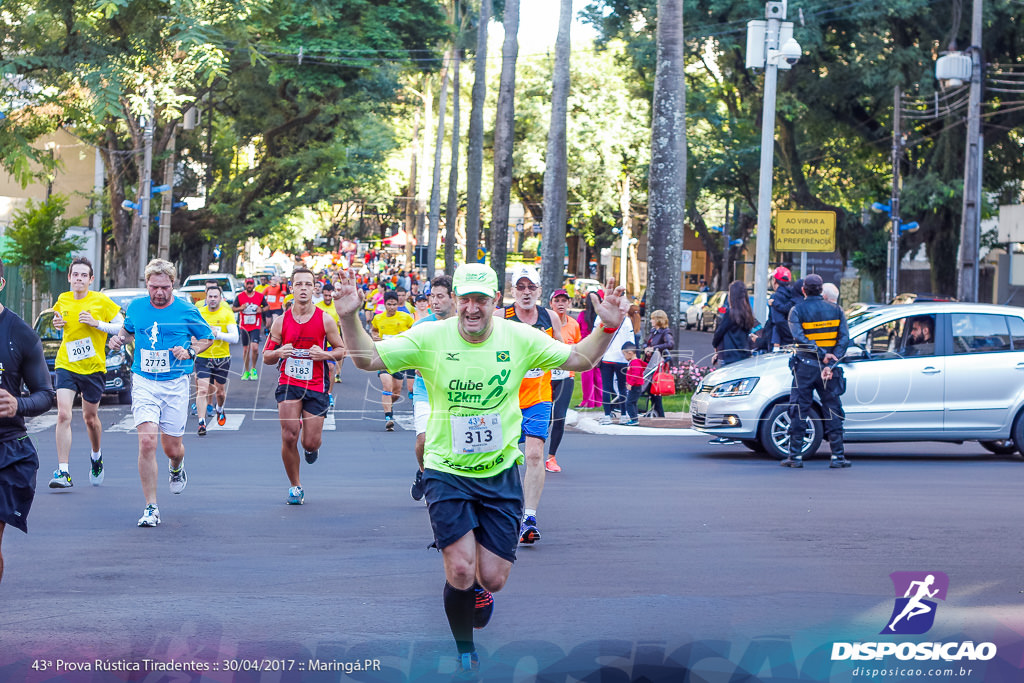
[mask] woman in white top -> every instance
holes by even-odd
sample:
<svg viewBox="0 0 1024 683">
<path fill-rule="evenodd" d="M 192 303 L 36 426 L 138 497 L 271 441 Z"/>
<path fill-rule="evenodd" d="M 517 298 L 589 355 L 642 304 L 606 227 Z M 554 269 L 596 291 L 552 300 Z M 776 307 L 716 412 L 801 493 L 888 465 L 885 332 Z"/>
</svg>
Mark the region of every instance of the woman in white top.
<svg viewBox="0 0 1024 683">
<path fill-rule="evenodd" d="M 622 351 L 622 345 L 627 342 L 634 342 L 634 332 L 631 320 L 627 315 L 619 328 L 615 331 L 615 335 L 607 350 L 603 356 L 600 365 L 602 384 L 602 406 L 605 414 L 600 421 L 601 424 L 612 424 L 614 413 L 618 412 L 620 416 L 620 421 L 628 421 L 624 408 L 627 391 L 626 380 L 626 368 L 628 364 Z M 595 332 L 602 333 L 609 333 L 598 316 L 595 325 Z"/>
</svg>

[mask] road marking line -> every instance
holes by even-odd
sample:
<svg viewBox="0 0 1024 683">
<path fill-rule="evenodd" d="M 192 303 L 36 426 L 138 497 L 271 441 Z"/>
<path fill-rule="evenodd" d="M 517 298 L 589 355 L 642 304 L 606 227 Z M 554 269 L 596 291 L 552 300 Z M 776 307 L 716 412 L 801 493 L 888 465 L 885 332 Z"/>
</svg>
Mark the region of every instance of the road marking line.
<svg viewBox="0 0 1024 683">
<path fill-rule="evenodd" d="M 54 413 L 49 413 L 34 417 L 26 422 L 26 431 L 31 434 L 43 431 L 55 426 L 58 416 Z"/>
</svg>

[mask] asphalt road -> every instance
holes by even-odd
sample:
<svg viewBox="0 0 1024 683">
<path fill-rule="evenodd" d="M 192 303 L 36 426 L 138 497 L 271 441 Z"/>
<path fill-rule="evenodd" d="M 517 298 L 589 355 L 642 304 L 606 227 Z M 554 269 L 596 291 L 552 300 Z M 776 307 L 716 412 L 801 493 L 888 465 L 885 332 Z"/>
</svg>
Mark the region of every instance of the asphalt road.
<svg viewBox="0 0 1024 683">
<path fill-rule="evenodd" d="M 904 667 L 903 674 L 873 680 L 1024 681 L 1024 589 L 1017 517 L 1024 464 L 1020 457 L 992 457 L 975 444 L 852 445 L 852 469 L 831 472 L 821 459 L 796 472 L 741 447 L 714 447 L 701 436 L 607 436 L 569 432 L 558 455 L 564 472 L 548 476 L 539 518 L 543 538 L 537 546 L 522 549 L 505 590 L 497 594 L 494 618 L 476 637 L 487 681 L 864 681 L 857 667 Z M 160 487 L 161 526 L 147 530 L 135 527 L 144 504 L 136 468 L 136 442 L 127 407 L 103 404 L 105 481 L 101 488 L 88 485 L 86 433 L 76 412 L 70 491 L 51 491 L 46 485 L 56 464 L 52 413 L 32 421 L 33 437 L 42 461 L 28 536 L 9 528 L 4 535 L 5 576 L 0 589 L 0 681 L 448 681 L 454 668 L 454 649 L 441 604 L 442 570 L 424 507 L 407 492 L 415 469 L 409 403 L 398 406 L 400 430 L 385 434 L 374 378 L 347 365 L 318 463 L 301 466 L 307 504 L 287 507 L 272 382 L 234 382 L 229 400 L 230 423 L 199 438 L 192 418 L 186 438 L 188 487 L 179 497 Z M 999 654 L 988 662 L 829 661 L 834 641 L 994 642 Z M 889 574 L 898 571 L 942 572 L 950 579 L 927 635 L 881 636 L 897 598 Z"/>
</svg>

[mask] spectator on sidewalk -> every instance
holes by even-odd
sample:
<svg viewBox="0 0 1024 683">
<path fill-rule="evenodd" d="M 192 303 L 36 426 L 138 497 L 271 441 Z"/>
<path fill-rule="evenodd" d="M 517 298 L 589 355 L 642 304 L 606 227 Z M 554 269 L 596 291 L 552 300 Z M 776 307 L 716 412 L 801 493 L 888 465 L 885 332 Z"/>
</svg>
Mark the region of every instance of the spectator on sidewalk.
<svg viewBox="0 0 1024 683">
<path fill-rule="evenodd" d="M 602 384 L 600 366 L 591 370 L 580 373 L 582 394 L 579 408 L 589 408 L 602 407 Z M 584 309 L 576 319 L 579 324 L 581 339 L 586 338 L 595 328 L 597 316 L 589 297 L 587 295 Z M 598 289 L 597 294 L 599 298 L 603 300 L 603 292 Z"/>
<path fill-rule="evenodd" d="M 749 301 L 745 283 L 738 279 L 729 284 L 727 309 L 718 320 L 712 342 L 720 367 L 748 358 L 751 350 L 750 333 L 756 323 Z"/>
<path fill-rule="evenodd" d="M 644 381 L 644 373 L 647 363 L 637 357 L 635 344 L 627 341 L 622 347 L 622 352 L 628 363 L 626 371 L 626 384 L 628 388 L 626 402 L 626 413 L 629 420 L 621 424 L 631 426 L 638 425 L 638 401 L 641 394 Z"/>
<path fill-rule="evenodd" d="M 644 358 L 649 361 L 655 349 L 661 353 L 662 361 L 666 362 L 670 360 L 670 351 L 674 349 L 674 338 L 669 328 L 669 319 L 665 311 L 659 309 L 652 312 L 651 317 L 652 330 L 646 341 L 644 351 Z"/>
</svg>

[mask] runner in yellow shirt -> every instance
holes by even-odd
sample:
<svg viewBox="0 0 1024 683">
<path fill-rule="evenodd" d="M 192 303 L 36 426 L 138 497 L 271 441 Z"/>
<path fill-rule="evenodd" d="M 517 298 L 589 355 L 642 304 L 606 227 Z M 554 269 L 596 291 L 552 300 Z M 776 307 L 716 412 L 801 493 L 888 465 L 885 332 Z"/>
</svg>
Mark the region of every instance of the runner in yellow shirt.
<svg viewBox="0 0 1024 683">
<path fill-rule="evenodd" d="M 226 400 L 227 382 L 230 365 L 230 353 L 229 344 L 238 342 L 239 334 L 232 307 L 224 301 L 221 288 L 215 283 L 211 283 L 207 285 L 205 304 L 199 307 L 199 312 L 211 329 L 216 339 L 206 350 L 198 354 L 195 365 L 197 380 L 197 413 L 199 417 L 198 436 L 204 436 L 207 432 L 206 419 L 209 396 L 214 393 L 216 397 L 215 413 L 218 425 L 223 426 L 227 422 L 224 408 Z"/>
<path fill-rule="evenodd" d="M 333 305 L 334 285 L 329 281 L 322 284 L 322 299 L 314 305 L 336 321 L 340 326 L 340 319 Z M 334 405 L 333 387 L 336 383 L 341 381 L 340 374 L 340 370 L 345 357 L 343 354 L 341 358 L 336 361 L 332 359 L 327 360 L 327 370 L 329 378 L 329 407 L 333 409 Z"/>
<path fill-rule="evenodd" d="M 123 317 L 117 304 L 104 294 L 88 290 L 94 279 L 92 263 L 86 257 L 75 257 L 68 270 L 68 280 L 72 291 L 60 294 L 54 308 L 53 326 L 63 331 L 63 338 L 55 361 L 58 416 L 56 435 L 58 466 L 49 484 L 50 488 L 60 489 L 71 488 L 73 484 L 69 470 L 69 455 L 72 441 L 71 426 L 73 400 L 78 392 L 82 394 L 82 412 L 92 450 L 89 480 L 95 486 L 99 486 L 104 478 L 101 448 L 102 426 L 98 417 L 98 408 L 105 385 L 107 336 L 120 331 Z"/>
<path fill-rule="evenodd" d="M 385 311 L 374 316 L 371 323 L 371 334 L 374 341 L 381 341 L 398 335 L 412 327 L 414 323 L 412 316 L 404 311 L 399 311 L 399 296 L 394 290 L 387 290 L 383 296 L 383 300 Z M 398 371 L 393 374 L 381 369 L 378 374 L 382 384 L 382 403 L 385 414 L 385 431 L 394 431 L 395 423 L 393 416 L 393 397 L 396 392 L 400 394 L 405 371 Z"/>
</svg>

